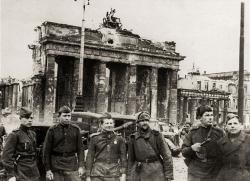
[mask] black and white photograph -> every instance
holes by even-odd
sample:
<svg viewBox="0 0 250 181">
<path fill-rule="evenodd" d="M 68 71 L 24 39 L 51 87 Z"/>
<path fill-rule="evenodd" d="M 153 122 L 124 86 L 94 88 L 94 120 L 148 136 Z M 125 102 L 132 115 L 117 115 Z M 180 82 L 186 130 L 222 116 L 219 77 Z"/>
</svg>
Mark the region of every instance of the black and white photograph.
<svg viewBox="0 0 250 181">
<path fill-rule="evenodd" d="M 0 125 L 0 181 L 250 181 L 250 12 L 250 0 L 1 0 L 0 5 Z"/>
</svg>

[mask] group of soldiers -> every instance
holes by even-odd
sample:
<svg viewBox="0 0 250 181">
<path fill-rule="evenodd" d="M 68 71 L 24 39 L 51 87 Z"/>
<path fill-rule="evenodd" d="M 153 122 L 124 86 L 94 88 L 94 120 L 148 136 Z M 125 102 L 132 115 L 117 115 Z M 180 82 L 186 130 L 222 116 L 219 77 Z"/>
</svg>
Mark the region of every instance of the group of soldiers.
<svg viewBox="0 0 250 181">
<path fill-rule="evenodd" d="M 192 127 L 187 135 L 185 136 L 182 147 L 182 154 L 185 158 L 185 162 L 188 167 L 188 181 L 250 181 L 250 135 L 245 133 L 243 130 L 243 125 L 241 124 L 237 115 L 230 113 L 227 116 L 224 130 L 214 125 L 213 112 L 212 108 L 208 106 L 202 106 L 197 109 L 197 116 L 200 121 L 200 124 Z"/>
<path fill-rule="evenodd" d="M 114 127 L 115 123 L 110 114 L 106 113 L 100 120 L 100 131 L 91 135 L 87 154 L 85 157 L 80 128 L 71 121 L 71 108 L 64 106 L 60 108 L 58 113 L 59 123 L 52 126 L 47 132 L 43 146 L 42 155 L 46 173 L 46 180 L 63 181 L 80 181 L 84 179 L 88 181 L 168 181 L 173 180 L 173 165 L 171 153 L 169 147 L 164 137 L 160 132 L 151 129 L 149 125 L 150 115 L 146 112 L 140 112 L 136 118 L 137 131 L 130 136 L 126 143 L 123 137 L 114 131 Z M 197 116 L 200 123 L 190 128 L 189 132 L 185 135 L 182 147 L 182 154 L 188 167 L 188 181 L 249 181 L 250 175 L 250 136 L 244 133 L 238 116 L 234 114 L 228 114 L 226 123 L 225 130 L 219 128 L 214 125 L 213 112 L 210 106 L 202 106 L 197 109 Z M 36 141 L 36 137 L 35 132 L 30 129 L 32 125 L 32 112 L 26 108 L 22 107 L 20 111 L 20 127 L 8 135 L 2 154 L 2 163 L 7 172 L 8 181 L 37 181 L 40 179 L 39 170 L 37 166 Z"/>
<path fill-rule="evenodd" d="M 46 172 L 46 180 L 63 181 L 80 181 L 84 179 L 87 181 L 123 181 L 127 180 L 136 181 L 168 181 L 173 180 L 173 165 L 171 153 L 163 135 L 159 132 L 151 129 L 149 125 L 150 115 L 146 112 L 141 112 L 137 117 L 136 123 L 138 128 L 136 132 L 130 136 L 127 144 L 123 137 L 114 131 L 114 127 L 115 123 L 110 114 L 106 113 L 100 120 L 100 131 L 91 135 L 87 154 L 85 158 L 80 128 L 71 120 L 71 109 L 65 105 L 58 110 L 58 117 L 59 123 L 52 126 L 48 129 L 43 146 L 42 157 Z M 8 181 L 36 181 L 40 180 L 39 170 L 37 165 L 36 142 L 36 134 L 31 129 L 33 119 L 31 111 L 24 107 L 21 107 L 19 116 L 20 122 L 20 127 L 9 134 L 6 140 L 2 155 L 2 162 L 7 174 Z"/>
</svg>

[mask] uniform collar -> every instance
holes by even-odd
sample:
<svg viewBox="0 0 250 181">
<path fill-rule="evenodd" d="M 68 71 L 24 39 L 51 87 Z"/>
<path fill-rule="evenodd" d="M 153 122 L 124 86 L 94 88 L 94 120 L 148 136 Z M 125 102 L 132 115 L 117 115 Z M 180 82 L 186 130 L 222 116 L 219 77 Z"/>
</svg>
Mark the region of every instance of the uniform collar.
<svg viewBox="0 0 250 181">
<path fill-rule="evenodd" d="M 20 126 L 20 130 L 25 131 L 23 132 L 28 132 L 29 129 L 30 131 L 30 128 L 25 126 L 21 124 Z"/>
<path fill-rule="evenodd" d="M 242 130 L 237 138 L 236 136 L 236 139 L 240 142 L 244 142 L 246 136 L 244 132 Z M 229 134 L 227 132 L 227 134 L 223 139 L 221 143 L 224 144 L 228 142 L 230 142 Z"/>
<path fill-rule="evenodd" d="M 137 139 L 141 137 L 145 139 L 148 139 L 150 137 L 151 133 L 151 129 L 150 128 L 146 131 L 148 132 L 142 132 L 139 130 L 135 135 L 135 139 Z"/>
</svg>

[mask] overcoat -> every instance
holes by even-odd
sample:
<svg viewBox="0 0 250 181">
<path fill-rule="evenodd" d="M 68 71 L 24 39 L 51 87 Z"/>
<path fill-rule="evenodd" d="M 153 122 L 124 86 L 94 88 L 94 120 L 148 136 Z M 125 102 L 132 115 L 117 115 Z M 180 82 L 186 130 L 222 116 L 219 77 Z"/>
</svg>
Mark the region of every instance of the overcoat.
<svg viewBox="0 0 250 181">
<path fill-rule="evenodd" d="M 36 145 L 36 135 L 34 131 L 32 131 L 21 125 L 19 129 L 15 130 L 11 133 L 8 136 L 4 147 L 3 152 L 2 158 L 3 164 L 7 172 L 8 178 L 15 176 L 17 181 L 36 181 L 38 180 L 40 176 L 39 171 L 37 166 Z"/>
<path fill-rule="evenodd" d="M 113 132 L 107 131 L 102 131 L 104 132 L 97 133 L 93 136 L 91 137 L 86 160 L 86 175 L 91 177 L 91 180 L 102 178 L 104 180 L 119 180 L 120 175 L 126 173 L 127 163 L 127 156 L 125 140 L 119 135 Z"/>
<path fill-rule="evenodd" d="M 173 165 L 171 153 L 170 149 L 165 141 L 164 136 L 160 132 L 153 130 L 149 130 L 144 134 L 140 133 L 139 131 L 131 135 L 130 140 L 128 146 L 128 162 L 129 176 L 129 180 L 134 181 L 163 181 L 168 179 L 171 180 L 173 179 Z"/>
<path fill-rule="evenodd" d="M 228 135 L 219 140 L 218 143 L 220 150 L 220 157 L 221 155 L 223 165 L 218 175 L 217 180 L 218 181 L 224 181 L 228 180 L 233 181 L 249 181 L 250 179 L 250 135 L 246 134 L 242 132 L 235 140 L 234 142 L 231 142 L 229 138 L 228 139 Z"/>
<path fill-rule="evenodd" d="M 224 133 L 222 130 L 216 127 L 205 127 L 205 126 L 201 124 L 195 126 L 191 128 L 189 132 L 185 137 L 182 147 L 182 153 L 185 158 L 185 163 L 187 164 L 188 168 L 188 175 L 201 179 L 214 180 L 218 173 L 220 168 L 220 164 L 217 154 L 218 156 L 218 149 L 216 149 L 216 145 L 218 140 L 223 137 Z M 199 154 L 198 154 L 192 150 L 191 146 L 196 143 L 201 143 L 207 140 L 209 139 L 210 141 L 203 145 L 201 150 Z"/>
</svg>

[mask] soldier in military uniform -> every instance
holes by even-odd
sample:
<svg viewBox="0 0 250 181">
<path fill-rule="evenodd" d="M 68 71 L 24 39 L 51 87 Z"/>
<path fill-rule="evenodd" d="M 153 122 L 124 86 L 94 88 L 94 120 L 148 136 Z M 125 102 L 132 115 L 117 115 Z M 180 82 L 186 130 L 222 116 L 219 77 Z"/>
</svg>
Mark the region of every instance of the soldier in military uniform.
<svg viewBox="0 0 250 181">
<path fill-rule="evenodd" d="M 84 173 L 85 169 L 84 168 L 84 155 L 82 142 L 80 134 L 80 128 L 77 126 L 71 123 L 71 110 L 68 106 L 64 106 L 59 109 L 59 123 L 49 128 L 48 132 L 47 132 L 44 144 L 43 153 L 43 159 L 46 171 L 46 177 L 48 180 L 61 181 L 79 181 L 82 179 L 80 178 Z"/>
<path fill-rule="evenodd" d="M 129 180 L 134 181 L 168 181 L 173 180 L 173 165 L 172 160 L 171 153 L 167 144 L 165 141 L 164 137 L 160 132 L 150 129 L 149 125 L 150 115 L 146 112 L 141 112 L 138 116 L 137 121 L 138 131 L 130 136 L 128 148 L 128 162 Z"/>
<path fill-rule="evenodd" d="M 34 131 L 30 130 L 30 128 L 32 125 L 32 112 L 23 106 L 20 110 L 20 125 L 19 129 L 13 131 L 8 135 L 3 151 L 3 166 L 5 167 L 9 181 L 15 180 L 20 181 L 38 181 L 40 176 L 39 171 L 37 166 L 36 147 L 36 135 Z"/>
<path fill-rule="evenodd" d="M 113 131 L 114 125 L 114 121 L 111 117 L 107 112 L 101 120 L 101 131 L 92 135 L 89 146 L 86 161 L 86 169 L 87 181 L 126 181 L 126 170 L 127 164 L 126 151 L 126 147 L 124 139 Z"/>
<path fill-rule="evenodd" d="M 243 132 L 243 125 L 239 122 L 239 118 L 236 114 L 229 113 L 227 116 L 226 128 L 227 134 L 225 137 L 221 138 L 218 142 L 220 153 L 219 155 L 222 161 L 222 168 L 221 168 L 216 181 L 249 181 L 250 179 L 250 135 L 247 134 Z"/>
<path fill-rule="evenodd" d="M 218 150 L 216 146 L 216 142 L 224 135 L 223 131 L 219 128 L 213 126 L 214 122 L 213 113 L 212 108 L 208 106 L 202 106 L 197 109 L 197 118 L 200 119 L 200 124 L 197 125 L 191 128 L 189 132 L 186 136 L 183 142 L 182 149 L 182 153 L 185 158 L 185 162 L 188 167 L 188 181 L 214 181 L 218 173 L 220 168 L 220 164 L 218 156 Z"/>
</svg>

